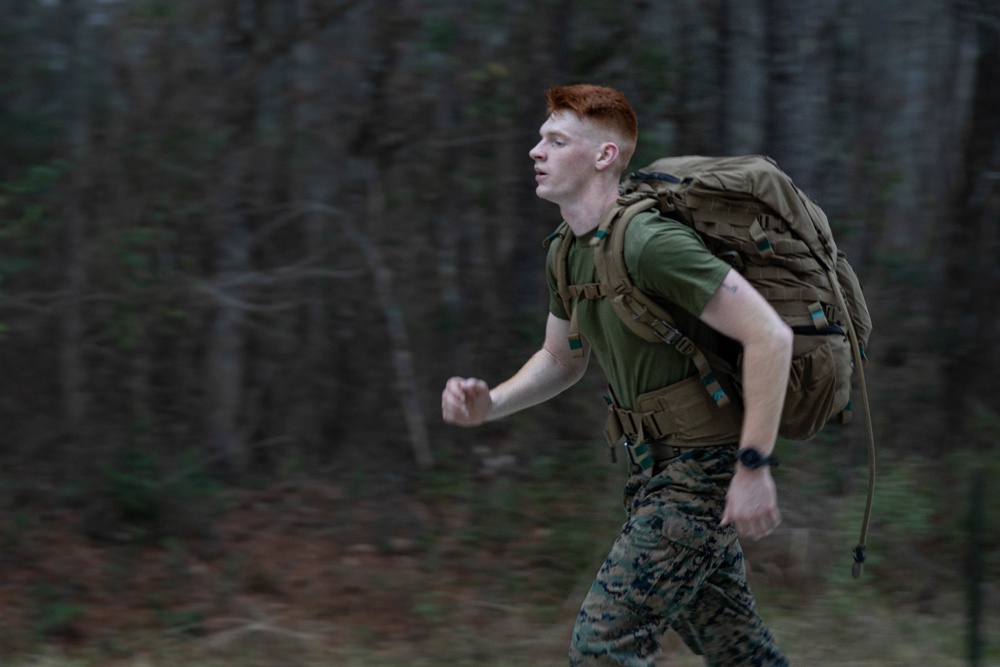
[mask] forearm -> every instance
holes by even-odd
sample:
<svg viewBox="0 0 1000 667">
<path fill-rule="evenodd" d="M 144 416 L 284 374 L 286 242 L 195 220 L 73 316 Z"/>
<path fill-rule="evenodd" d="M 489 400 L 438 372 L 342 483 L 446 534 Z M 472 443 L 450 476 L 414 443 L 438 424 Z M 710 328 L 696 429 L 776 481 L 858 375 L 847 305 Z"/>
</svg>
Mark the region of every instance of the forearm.
<svg viewBox="0 0 1000 667">
<path fill-rule="evenodd" d="M 742 373 L 745 414 L 740 441 L 740 447 L 754 446 L 766 454 L 770 454 L 773 450 L 777 435 L 787 387 L 793 335 L 783 323 L 778 323 L 768 334 L 759 336 L 744 346 Z"/>
<path fill-rule="evenodd" d="M 555 396 L 574 384 L 583 376 L 587 366 L 587 358 L 569 359 L 557 357 L 544 347 L 531 357 L 516 374 L 490 391 L 492 406 L 486 421 L 496 420 L 545 401 Z"/>
<path fill-rule="evenodd" d="M 787 387 L 793 337 L 792 331 L 756 290 L 751 287 L 741 275 L 732 270 L 705 307 L 701 317 L 706 323 L 741 343 L 743 347 L 742 379 L 745 414 L 739 443 L 741 447 L 754 446 L 765 455 L 771 454 L 775 445 Z M 768 466 L 753 469 L 737 464 L 728 492 L 722 525 L 734 524 L 742 537 L 757 539 L 770 533 L 780 521 L 775 485 Z"/>
<path fill-rule="evenodd" d="M 770 326 L 771 332 L 762 338 L 755 337 L 744 344 L 743 369 L 743 386 L 745 413 L 740 442 L 740 448 L 753 446 L 767 457 L 773 452 L 784 402 L 790 365 L 792 332 L 780 322 Z M 738 463 L 728 491 L 722 525 L 734 524 L 741 537 L 755 540 L 770 534 L 781 521 L 781 513 L 777 506 L 777 492 L 769 464 L 754 470 Z"/>
</svg>

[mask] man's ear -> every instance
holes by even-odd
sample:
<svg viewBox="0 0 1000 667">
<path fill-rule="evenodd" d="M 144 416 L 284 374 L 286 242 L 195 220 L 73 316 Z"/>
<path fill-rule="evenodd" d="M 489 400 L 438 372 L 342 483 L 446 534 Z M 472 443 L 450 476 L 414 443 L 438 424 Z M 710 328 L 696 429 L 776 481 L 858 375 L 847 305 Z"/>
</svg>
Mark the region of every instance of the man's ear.
<svg viewBox="0 0 1000 667">
<path fill-rule="evenodd" d="M 606 142 L 600 145 L 600 149 L 597 161 L 595 165 L 598 171 L 602 171 L 614 164 L 619 154 L 619 148 L 614 142 Z"/>
</svg>

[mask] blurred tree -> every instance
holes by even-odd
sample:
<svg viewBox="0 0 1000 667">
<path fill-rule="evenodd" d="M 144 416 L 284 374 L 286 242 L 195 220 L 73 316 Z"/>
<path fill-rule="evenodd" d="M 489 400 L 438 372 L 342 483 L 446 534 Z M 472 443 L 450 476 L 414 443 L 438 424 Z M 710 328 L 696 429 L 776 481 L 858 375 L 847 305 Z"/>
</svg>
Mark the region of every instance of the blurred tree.
<svg viewBox="0 0 1000 667">
<path fill-rule="evenodd" d="M 768 153 L 824 206 L 869 290 L 876 317 L 872 374 L 888 438 L 902 442 L 934 429 L 947 402 L 953 421 L 968 414 L 955 397 L 962 382 L 981 389 L 998 362 L 985 347 L 994 327 L 995 179 L 995 24 L 993 4 L 942 0 L 680 1 L 669 10 L 650 2 L 347 0 L 329 3 L 228 0 L 222 3 L 76 0 L 48 4 L 0 0 L 0 431 L 7 455 L 34 460 L 44 470 L 51 460 L 94 466 L 125 445 L 141 445 L 167 458 L 191 446 L 230 471 L 247 474 L 336 463 L 382 469 L 385 459 L 402 470 L 434 451 L 485 437 L 438 425 L 439 387 L 452 372 L 504 378 L 539 344 L 546 305 L 540 240 L 558 223 L 558 210 L 534 197 L 528 151 L 536 140 L 547 86 L 585 80 L 621 87 L 635 103 L 642 129 L 636 163 L 667 153 Z M 940 396 L 912 379 L 941 376 Z M 503 423 L 485 432 L 502 437 L 511 426 Z"/>
<path fill-rule="evenodd" d="M 942 237 L 945 254 L 945 273 L 939 296 L 938 336 L 944 357 L 942 394 L 944 415 L 936 449 L 940 454 L 954 447 L 956 439 L 962 442 L 978 440 L 973 424 L 977 410 L 1000 411 L 1000 404 L 991 388 L 990 373 L 982 373 L 983 368 L 995 369 L 999 360 L 994 342 L 999 322 L 997 308 L 985 305 L 994 302 L 1000 288 L 1000 272 L 997 267 L 1000 250 L 1000 119 L 996 111 L 1000 106 L 1000 9 L 994 3 L 969 1 L 955 3 L 961 19 L 973 35 L 976 52 L 970 108 L 964 125 L 961 146 L 962 161 L 952 196 L 954 214 Z"/>
<path fill-rule="evenodd" d="M 819 191 L 821 165 L 828 149 L 829 112 L 831 105 L 833 59 L 830 52 L 835 43 L 829 36 L 838 34 L 835 21 L 844 8 L 839 0 L 810 0 L 803 2 L 784 0 L 765 0 L 766 45 L 768 61 L 766 144 L 769 153 L 806 193 L 815 193 Z"/>
</svg>

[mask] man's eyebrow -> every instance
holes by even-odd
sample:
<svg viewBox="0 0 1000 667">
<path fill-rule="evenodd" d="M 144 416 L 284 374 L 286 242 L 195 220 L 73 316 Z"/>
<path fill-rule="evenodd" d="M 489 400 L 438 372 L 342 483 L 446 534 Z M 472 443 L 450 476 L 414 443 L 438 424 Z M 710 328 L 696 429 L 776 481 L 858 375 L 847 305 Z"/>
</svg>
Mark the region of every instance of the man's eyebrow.
<svg viewBox="0 0 1000 667">
<path fill-rule="evenodd" d="M 569 138 L 567 134 L 561 131 L 557 130 L 553 130 L 541 130 L 539 133 L 541 137 L 557 137 L 567 139 Z"/>
</svg>

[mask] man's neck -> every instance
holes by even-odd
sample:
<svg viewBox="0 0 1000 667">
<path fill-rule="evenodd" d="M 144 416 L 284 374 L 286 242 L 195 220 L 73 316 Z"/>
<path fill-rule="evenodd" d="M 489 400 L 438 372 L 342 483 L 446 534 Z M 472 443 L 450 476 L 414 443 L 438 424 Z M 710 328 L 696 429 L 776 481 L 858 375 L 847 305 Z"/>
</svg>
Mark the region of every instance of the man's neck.
<svg viewBox="0 0 1000 667">
<path fill-rule="evenodd" d="M 582 236 L 597 228 L 608 210 L 617 199 L 618 195 L 617 186 L 613 188 L 605 188 L 586 193 L 576 200 L 560 205 L 560 212 L 562 217 L 576 236 Z"/>
</svg>

